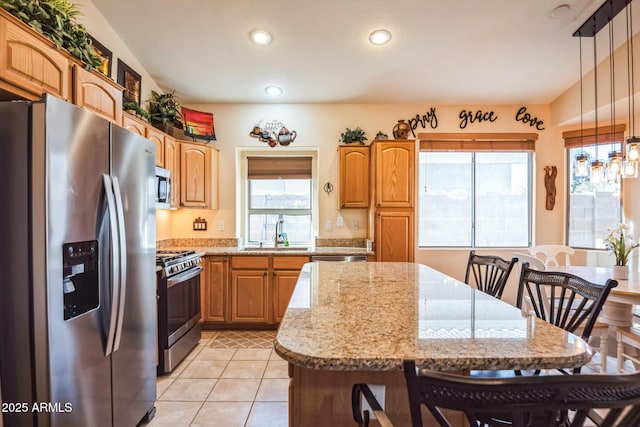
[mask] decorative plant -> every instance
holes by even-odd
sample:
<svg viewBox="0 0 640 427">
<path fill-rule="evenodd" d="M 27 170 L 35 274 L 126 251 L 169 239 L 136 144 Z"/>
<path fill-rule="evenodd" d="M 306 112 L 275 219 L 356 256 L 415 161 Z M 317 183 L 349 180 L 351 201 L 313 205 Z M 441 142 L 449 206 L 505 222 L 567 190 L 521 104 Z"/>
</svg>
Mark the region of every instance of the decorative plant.
<svg viewBox="0 0 640 427">
<path fill-rule="evenodd" d="M 128 111 L 134 111 L 136 115 L 146 120 L 150 119 L 150 114 L 142 107 L 138 104 L 134 102 L 130 101 L 128 101 L 123 103 L 123 110 Z"/>
<path fill-rule="evenodd" d="M 361 128 L 357 127 L 354 129 L 346 128 L 345 132 L 341 133 L 340 137 L 341 137 L 340 141 L 347 144 L 352 143 L 358 142 L 362 145 L 364 145 L 364 141 L 367 140 L 365 132 Z"/>
<path fill-rule="evenodd" d="M 170 93 L 163 93 L 161 94 L 152 90 L 152 97 L 149 101 L 149 111 L 151 120 L 162 124 L 165 129 L 169 126 L 180 123 L 181 116 L 180 105 L 175 96 L 174 92 Z"/>
<path fill-rule="evenodd" d="M 620 224 L 618 228 L 612 230 L 608 229 L 609 233 L 604 240 L 607 249 L 613 253 L 616 259 L 616 265 L 621 266 L 626 266 L 632 250 L 639 246 L 639 243 L 635 242 L 633 238 L 627 235 L 628 226 L 625 224 Z"/>
<path fill-rule="evenodd" d="M 72 55 L 84 63 L 87 69 L 96 68 L 101 65 L 102 59 L 93 52 L 90 39 L 84 26 L 76 22 L 76 17 L 81 14 L 77 5 L 66 0 L 0 0 L 0 7 L 6 10 L 48 38 L 59 48 L 65 49 Z"/>
</svg>

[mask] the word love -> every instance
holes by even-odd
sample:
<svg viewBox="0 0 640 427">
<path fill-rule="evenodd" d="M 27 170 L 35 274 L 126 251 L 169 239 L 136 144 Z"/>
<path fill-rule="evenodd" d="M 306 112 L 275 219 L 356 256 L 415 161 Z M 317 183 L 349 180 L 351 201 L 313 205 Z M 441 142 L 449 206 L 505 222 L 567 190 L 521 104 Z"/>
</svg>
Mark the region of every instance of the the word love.
<svg viewBox="0 0 640 427">
<path fill-rule="evenodd" d="M 530 127 L 534 127 L 538 130 L 544 130 L 544 122 L 536 117 L 532 117 L 527 111 L 526 107 L 522 106 L 518 111 L 515 117 L 516 121 L 519 121 L 526 124 L 529 124 Z"/>
</svg>

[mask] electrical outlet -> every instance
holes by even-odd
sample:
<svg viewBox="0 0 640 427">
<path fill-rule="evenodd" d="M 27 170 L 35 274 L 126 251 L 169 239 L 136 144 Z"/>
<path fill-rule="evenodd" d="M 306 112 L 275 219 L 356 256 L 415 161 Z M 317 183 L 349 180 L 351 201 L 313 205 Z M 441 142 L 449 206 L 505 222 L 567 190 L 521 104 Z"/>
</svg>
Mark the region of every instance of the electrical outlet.
<svg viewBox="0 0 640 427">
<path fill-rule="evenodd" d="M 225 227 L 225 225 L 224 220 L 220 220 L 219 222 L 218 220 L 218 231 L 224 231 Z"/>
<path fill-rule="evenodd" d="M 332 229 L 332 222 L 331 220 L 327 220 L 325 223 L 325 230 L 327 231 L 331 231 Z"/>
<path fill-rule="evenodd" d="M 354 221 L 353 226 L 354 229 L 357 230 L 359 229 L 359 221 L 355 220 L 357 221 Z"/>
<path fill-rule="evenodd" d="M 385 385 L 379 385 L 367 384 L 371 391 L 374 396 L 380 405 L 383 411 L 385 410 Z M 370 419 L 376 419 L 375 415 L 369 405 L 366 401 L 366 399 L 362 398 L 362 405 L 363 411 L 368 410 L 370 415 Z"/>
<path fill-rule="evenodd" d="M 336 223 L 337 227 L 342 227 L 344 226 L 344 222 L 343 217 L 339 216 L 338 216 L 336 220 Z"/>
</svg>

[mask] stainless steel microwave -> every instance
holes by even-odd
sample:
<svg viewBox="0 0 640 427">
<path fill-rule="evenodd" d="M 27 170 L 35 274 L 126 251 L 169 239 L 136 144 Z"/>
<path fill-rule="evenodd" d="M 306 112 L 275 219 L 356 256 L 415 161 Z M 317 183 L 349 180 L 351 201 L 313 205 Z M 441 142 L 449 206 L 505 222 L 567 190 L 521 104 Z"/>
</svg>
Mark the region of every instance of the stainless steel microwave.
<svg viewBox="0 0 640 427">
<path fill-rule="evenodd" d="M 155 187 L 156 205 L 156 209 L 170 209 L 171 205 L 171 171 L 163 168 L 156 167 Z"/>
</svg>

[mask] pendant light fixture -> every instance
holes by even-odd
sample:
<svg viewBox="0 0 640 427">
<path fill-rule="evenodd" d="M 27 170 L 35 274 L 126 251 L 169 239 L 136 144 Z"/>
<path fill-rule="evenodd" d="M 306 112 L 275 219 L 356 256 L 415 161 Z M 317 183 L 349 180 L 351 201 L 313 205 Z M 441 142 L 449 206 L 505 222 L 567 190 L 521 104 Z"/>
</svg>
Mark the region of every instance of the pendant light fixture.
<svg viewBox="0 0 640 427">
<path fill-rule="evenodd" d="M 634 69 L 633 46 L 633 21 L 631 3 L 626 6 L 626 35 L 627 41 L 626 46 L 627 60 L 628 106 L 630 134 L 633 135 L 626 139 L 626 159 L 623 163 L 622 172 L 622 178 L 637 178 L 640 159 L 640 138 L 635 135 L 635 110 Z"/>
<path fill-rule="evenodd" d="M 610 83 L 610 130 L 612 150 L 608 154 L 608 161 L 606 167 L 606 173 L 607 181 L 611 183 L 618 182 L 622 171 L 623 156 L 621 151 L 617 149 L 615 138 L 615 66 L 614 51 L 614 40 L 612 20 L 610 20 L 608 24 L 609 36 L 609 61 Z"/>
<path fill-rule="evenodd" d="M 583 147 L 583 128 L 584 130 L 583 121 L 583 78 L 582 55 L 582 37 L 579 37 L 579 44 L 580 52 L 579 56 L 580 60 L 580 129 L 580 153 L 576 157 L 575 175 L 578 177 L 585 177 L 589 176 L 588 157 L 584 152 Z"/>
<path fill-rule="evenodd" d="M 598 75 L 597 68 L 598 70 L 597 57 L 597 48 L 595 30 L 595 19 L 594 21 L 593 51 L 594 69 L 594 101 L 595 123 L 595 143 L 596 155 L 594 160 L 592 161 L 590 171 L 590 182 L 595 185 L 600 184 L 604 178 L 604 163 L 599 159 L 598 150 L 599 137 L 598 130 Z"/>
</svg>

